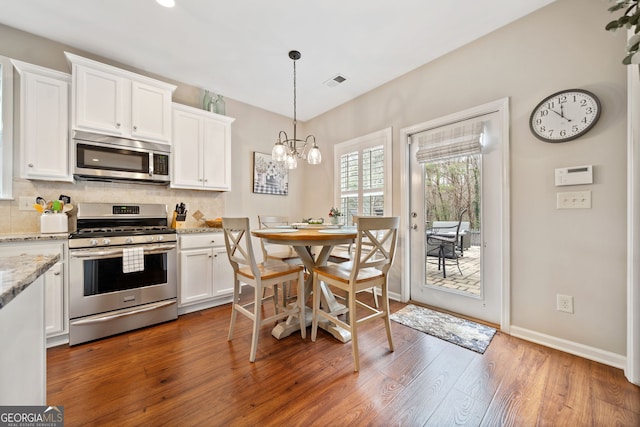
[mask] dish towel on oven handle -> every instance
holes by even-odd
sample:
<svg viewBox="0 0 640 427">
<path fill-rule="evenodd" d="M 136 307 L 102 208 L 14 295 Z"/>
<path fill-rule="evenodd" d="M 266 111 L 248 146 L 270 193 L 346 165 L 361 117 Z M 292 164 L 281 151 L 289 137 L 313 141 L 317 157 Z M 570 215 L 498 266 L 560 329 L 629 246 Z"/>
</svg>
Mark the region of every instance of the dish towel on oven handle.
<svg viewBox="0 0 640 427">
<path fill-rule="evenodd" d="M 136 272 L 144 270 L 144 250 L 141 246 L 136 248 L 123 248 L 123 273 L 129 273 Z"/>
</svg>

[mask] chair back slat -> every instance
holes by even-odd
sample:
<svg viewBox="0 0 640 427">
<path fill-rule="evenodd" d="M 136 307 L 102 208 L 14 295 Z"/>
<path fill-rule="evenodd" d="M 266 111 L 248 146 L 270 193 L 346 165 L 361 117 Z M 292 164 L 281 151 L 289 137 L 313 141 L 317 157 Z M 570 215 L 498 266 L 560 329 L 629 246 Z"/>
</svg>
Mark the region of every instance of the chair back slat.
<svg viewBox="0 0 640 427">
<path fill-rule="evenodd" d="M 226 218 L 222 217 L 222 222 L 228 258 L 235 272 L 242 266 L 249 266 L 254 276 L 259 278 L 259 273 L 252 246 L 252 241 L 250 233 L 250 227 L 249 218 Z"/>
<path fill-rule="evenodd" d="M 290 221 L 288 217 L 284 216 L 277 216 L 259 215 L 258 218 L 259 227 L 260 229 L 286 226 L 290 225 Z M 268 244 L 263 240 L 265 239 L 260 239 L 261 250 L 262 250 L 264 260 L 267 260 L 269 256 L 269 251 L 273 246 Z"/>
<path fill-rule="evenodd" d="M 372 267 L 381 270 L 385 275 L 393 263 L 397 242 L 397 236 L 399 224 L 399 217 L 375 217 L 354 217 L 358 232 L 353 262 L 352 278 L 357 277 L 359 270 Z"/>
<path fill-rule="evenodd" d="M 260 229 L 280 226 L 285 226 L 290 225 L 290 221 L 288 217 L 282 216 L 269 216 L 262 215 L 258 216 L 259 224 Z"/>
</svg>

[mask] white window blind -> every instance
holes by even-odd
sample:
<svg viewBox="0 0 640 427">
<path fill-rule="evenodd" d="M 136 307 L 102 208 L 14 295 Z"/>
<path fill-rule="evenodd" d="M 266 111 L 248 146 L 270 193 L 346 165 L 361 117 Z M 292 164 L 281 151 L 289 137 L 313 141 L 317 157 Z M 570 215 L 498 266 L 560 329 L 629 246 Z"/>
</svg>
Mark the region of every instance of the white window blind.
<svg viewBox="0 0 640 427">
<path fill-rule="evenodd" d="M 337 205 L 345 217 L 342 223 L 350 225 L 353 221 L 353 216 L 361 215 L 368 216 L 382 216 L 390 213 L 391 189 L 390 175 L 391 155 L 391 128 L 339 144 L 335 145 Z"/>
<path fill-rule="evenodd" d="M 482 146 L 481 142 L 484 128 L 484 121 L 477 119 L 463 121 L 429 130 L 416 135 L 419 146 L 416 156 L 419 163 L 425 163 L 439 161 L 462 156 L 480 153 Z"/>
</svg>

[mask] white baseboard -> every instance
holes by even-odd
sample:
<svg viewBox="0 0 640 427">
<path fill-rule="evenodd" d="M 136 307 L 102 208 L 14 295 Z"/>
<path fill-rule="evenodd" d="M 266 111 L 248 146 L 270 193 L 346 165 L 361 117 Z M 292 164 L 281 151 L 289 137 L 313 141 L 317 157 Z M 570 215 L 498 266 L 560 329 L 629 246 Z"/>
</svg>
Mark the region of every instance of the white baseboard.
<svg viewBox="0 0 640 427">
<path fill-rule="evenodd" d="M 62 334 L 64 335 L 60 335 L 52 337 L 47 338 L 46 343 L 46 348 L 49 348 L 59 346 L 64 344 L 68 344 L 69 340 L 69 335 L 67 334 Z"/>
<path fill-rule="evenodd" d="M 388 294 L 389 299 L 397 301 L 402 302 L 401 295 L 400 293 L 394 292 L 389 291 Z M 380 296 L 382 294 L 381 293 L 380 289 L 376 287 L 375 289 L 376 295 Z"/>
<path fill-rule="evenodd" d="M 202 302 L 180 307 L 178 309 L 178 316 L 210 308 L 229 303 L 233 300 L 233 295 L 228 295 L 228 296 L 217 298 L 213 300 L 209 300 Z"/>
<path fill-rule="evenodd" d="M 516 326 L 511 325 L 510 330 L 510 335 L 568 353 L 611 366 L 620 369 L 625 369 L 626 363 L 626 356 L 614 353 L 593 347 L 552 336 L 541 333 Z"/>
</svg>

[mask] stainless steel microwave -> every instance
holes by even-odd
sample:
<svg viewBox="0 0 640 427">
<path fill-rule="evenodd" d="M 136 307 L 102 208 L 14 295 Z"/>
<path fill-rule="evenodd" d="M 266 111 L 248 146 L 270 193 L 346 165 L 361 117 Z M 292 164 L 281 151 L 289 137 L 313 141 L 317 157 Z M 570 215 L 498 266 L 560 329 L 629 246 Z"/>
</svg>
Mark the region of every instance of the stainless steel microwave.
<svg viewBox="0 0 640 427">
<path fill-rule="evenodd" d="M 131 181 L 141 183 L 170 184 L 170 145 L 164 144 L 147 142 L 85 132 L 76 132 L 73 137 L 73 144 L 75 157 L 73 174 L 76 179 L 108 181 Z"/>
</svg>

